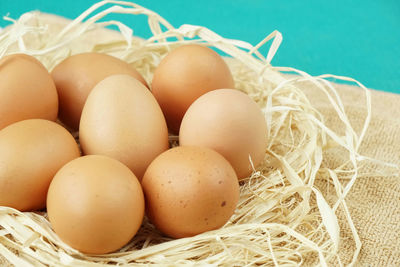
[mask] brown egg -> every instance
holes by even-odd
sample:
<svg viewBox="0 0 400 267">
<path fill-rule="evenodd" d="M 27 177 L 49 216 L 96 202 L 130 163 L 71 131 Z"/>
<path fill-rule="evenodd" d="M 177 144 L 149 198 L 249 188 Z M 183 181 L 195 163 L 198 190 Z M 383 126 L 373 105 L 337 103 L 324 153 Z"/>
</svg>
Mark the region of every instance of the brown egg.
<svg viewBox="0 0 400 267">
<path fill-rule="evenodd" d="M 81 119 L 79 135 L 81 146 L 85 154 L 96 154 L 107 155 L 120 161 L 129 167 L 140 180 L 146 169 L 153 159 L 169 147 L 168 138 L 168 130 L 161 110 L 157 102 L 149 90 L 142 84 L 130 76 L 126 75 L 113 75 L 100 82 L 93 90 L 89 96 L 83 110 Z"/>
<path fill-rule="evenodd" d="M 267 125 L 263 113 L 256 103 L 247 95 L 237 90 L 231 89 L 221 89 L 207 93 L 196 100 L 190 107 L 184 117 L 180 128 L 179 139 L 180 145 L 187 145 L 202 146 L 211 148 L 223 155 L 232 165 L 240 179 L 247 177 L 252 171 L 252 167 L 249 159 L 249 155 L 255 167 L 264 159 L 267 143 Z"/>
<path fill-rule="evenodd" d="M 63 241 L 72 247 L 84 253 L 93 254 L 99 254 L 108 253 L 119 249 L 129 242 L 137 232 L 142 222 L 144 214 L 144 196 L 139 182 L 133 173 L 124 165 L 116 160 L 103 156 L 93 155 L 78 158 L 68 163 L 57 172 L 49 188 L 47 200 L 47 210 L 50 222 L 54 230 Z"/>
<path fill-rule="evenodd" d="M 0 129 L 15 122 L 27 119 L 38 118 L 56 121 L 58 109 L 58 101 L 57 92 L 51 76 L 43 65 L 33 57 L 25 54 L 15 54 L 3 57 L 0 61 Z"/>
<path fill-rule="evenodd" d="M 176 147 L 163 153 L 154 160 L 148 168 L 142 181 L 142 185 L 145 196 L 147 214 L 156 227 L 168 236 L 178 238 L 191 236 L 221 227 L 227 222 L 234 212 L 239 198 L 239 187 L 236 174 L 229 162 L 219 154 L 211 149 L 198 147 Z"/>
<path fill-rule="evenodd" d="M 56 172 L 66 163 L 80 155 L 78 146 L 71 134 L 61 126 L 52 121 L 37 119 L 31 119 L 18 122 L 10 125 L 0 131 L 0 206 L 8 206 L 23 211 L 28 211 L 41 209 L 45 207 L 47 190 Z"/>
<path fill-rule="evenodd" d="M 73 129 L 77 130 L 79 126 L 80 117 L 85 102 L 90 92 L 97 83 L 109 76 L 116 74 L 127 74 L 139 80 L 143 85 L 147 86 L 146 82 L 140 74 L 132 67 L 127 63 L 119 59 L 109 55 L 98 53 L 83 53 L 68 57 L 56 66 L 51 73 L 57 88 L 60 103 L 59 114 L 60 120 Z"/>
<path fill-rule="evenodd" d="M 152 91 L 163 111 L 167 121 L 168 126 L 172 132 L 178 133 L 181 121 L 188 107 L 200 96 L 212 90 L 223 88 L 234 88 L 234 82 L 230 71 L 224 60 L 213 50 L 204 46 L 196 45 L 184 45 L 174 50 L 163 59 L 155 71 L 152 83 Z"/>
</svg>

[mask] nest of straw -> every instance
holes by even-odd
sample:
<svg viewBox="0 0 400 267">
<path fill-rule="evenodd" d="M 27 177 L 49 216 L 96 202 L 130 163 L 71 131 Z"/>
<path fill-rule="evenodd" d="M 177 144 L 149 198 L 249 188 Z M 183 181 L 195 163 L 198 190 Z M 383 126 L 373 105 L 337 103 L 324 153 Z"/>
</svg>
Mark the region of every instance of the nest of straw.
<svg viewBox="0 0 400 267">
<path fill-rule="evenodd" d="M 158 264 L 169 265 L 186 264 L 235 266 L 256 265 L 271 266 L 322 265 L 354 265 L 360 251 L 361 243 L 347 206 L 345 199 L 355 181 L 361 174 L 363 162 L 374 161 L 358 153 L 371 117 L 371 101 L 369 91 L 360 83 L 350 78 L 327 75 L 313 77 L 302 71 L 293 68 L 272 66 L 270 62 L 277 51 L 283 36 L 276 30 L 255 46 L 243 41 L 227 39 L 204 27 L 185 24 L 176 29 L 156 13 L 134 3 L 118 1 L 103 1 L 94 5 L 74 20 L 63 25 L 57 32 L 51 31 L 52 25 L 44 24 L 39 13 L 26 13 L 17 20 L 8 19 L 14 24 L 0 33 L 0 57 L 17 52 L 35 56 L 50 70 L 63 59 L 74 53 L 93 51 L 111 54 L 131 64 L 150 82 L 155 68 L 163 57 L 172 49 L 185 43 L 194 43 L 210 46 L 228 55 L 226 59 L 234 76 L 236 88 L 247 93 L 258 103 L 264 112 L 268 127 L 268 147 L 263 163 L 255 169 L 251 176 L 241 182 L 240 199 L 235 213 L 227 224 L 220 229 L 208 232 L 192 237 L 173 240 L 162 236 L 146 219 L 138 233 L 129 244 L 117 252 L 105 255 L 85 255 L 73 249 L 61 241 L 51 228 L 45 212 L 22 212 L 6 207 L 0 207 L 0 254 L 16 266 L 32 265 L 37 266 L 90 266 L 136 264 Z M 352 126 L 333 83 L 332 79 L 355 83 L 364 90 L 367 114 L 363 128 L 356 131 Z M 319 91 L 326 95 L 326 104 L 331 106 L 343 124 L 340 131 L 327 127 L 323 115 L 315 109 L 305 94 L 296 85 L 307 80 Z M 132 29 L 118 21 L 103 20 L 109 13 L 121 13 L 133 16 L 143 14 L 147 16 L 152 36 L 146 40 L 132 37 Z M 82 41 L 82 37 L 111 24 L 119 28 L 119 34 L 109 31 L 112 40 L 103 41 L 99 38 L 89 44 Z M 344 259 L 339 252 L 345 242 L 353 243 L 350 259 Z M 326 154 L 339 150 L 341 160 L 334 163 L 328 162 Z M 259 52 L 259 48 L 267 43 L 271 45 L 266 57 Z M 345 228 L 351 234 L 344 238 L 342 234 Z M 176 142 L 176 137 L 171 136 L 171 142 Z"/>
</svg>

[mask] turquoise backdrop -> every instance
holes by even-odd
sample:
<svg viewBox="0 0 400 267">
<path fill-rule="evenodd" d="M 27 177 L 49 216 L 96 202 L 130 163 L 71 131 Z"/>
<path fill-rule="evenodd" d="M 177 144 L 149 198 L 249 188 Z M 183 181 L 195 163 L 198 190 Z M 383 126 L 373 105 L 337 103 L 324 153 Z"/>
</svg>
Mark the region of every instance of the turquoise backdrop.
<svg viewBox="0 0 400 267">
<path fill-rule="evenodd" d="M 283 43 L 271 64 L 278 66 L 291 66 L 305 71 L 313 75 L 328 73 L 349 76 L 357 79 L 368 87 L 384 91 L 400 93 L 400 0 L 338 0 L 334 1 L 302 0 L 207 0 L 200 1 L 157 0 L 137 0 L 136 2 L 161 14 L 172 24 L 177 27 L 185 23 L 203 25 L 228 38 L 240 39 L 256 44 L 276 28 L 283 34 Z M 18 18 L 22 13 L 32 10 L 38 10 L 54 13 L 70 18 L 74 18 L 96 1 L 90 0 L 73 1 L 47 0 L 0 0 L 0 16 L 8 14 L 13 18 Z M 145 17 L 135 18 L 125 15 L 108 17 L 116 18 L 133 27 L 136 35 L 143 37 L 149 37 L 149 31 L 143 26 L 147 24 Z M 1 20 L 0 26 L 4 27 L 9 23 Z"/>
</svg>

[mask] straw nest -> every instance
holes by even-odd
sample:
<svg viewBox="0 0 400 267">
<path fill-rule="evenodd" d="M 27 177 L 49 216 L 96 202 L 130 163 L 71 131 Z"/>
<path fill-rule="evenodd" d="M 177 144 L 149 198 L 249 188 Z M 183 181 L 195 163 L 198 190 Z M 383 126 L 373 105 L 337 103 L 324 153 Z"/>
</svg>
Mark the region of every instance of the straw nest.
<svg viewBox="0 0 400 267">
<path fill-rule="evenodd" d="M 272 66 L 270 62 L 277 51 L 282 38 L 281 33 L 274 31 L 255 47 L 244 41 L 227 39 L 202 26 L 186 25 L 175 28 L 156 13 L 133 3 L 118 1 L 103 1 L 94 5 L 55 33 L 50 31 L 51 25 L 43 24 L 39 13 L 26 13 L 17 20 L 12 20 L 13 25 L 0 33 L 0 56 L 20 52 L 35 56 L 50 70 L 58 63 L 71 54 L 94 51 L 111 54 L 130 63 L 150 82 L 155 68 L 163 57 L 173 48 L 186 43 L 196 43 L 212 47 L 228 55 L 227 61 L 234 76 L 236 88 L 249 94 L 262 108 L 268 125 L 268 146 L 263 164 L 255 169 L 251 176 L 241 182 L 240 198 L 236 212 L 224 227 L 192 237 L 173 240 L 162 236 L 146 219 L 138 233 L 129 244 L 117 252 L 105 255 L 85 255 L 71 248 L 60 240 L 52 230 L 45 212 L 22 212 L 6 207 L 0 207 L 0 254 L 17 266 L 33 265 L 38 266 L 99 266 L 109 264 L 122 265 L 126 264 L 145 265 L 149 264 L 178 265 L 182 264 L 240 266 L 251 265 L 275 266 L 318 265 L 354 265 L 362 245 L 346 204 L 345 198 L 355 181 L 362 173 L 362 166 L 368 162 L 377 162 L 360 154 L 359 149 L 371 118 L 371 101 L 369 91 L 360 83 L 350 78 L 325 75 L 313 77 L 304 72 L 293 68 Z M 352 126 L 333 83 L 332 79 L 355 83 L 364 90 L 367 114 L 363 128 L 356 131 Z M 330 105 L 342 122 L 341 130 L 328 128 L 321 113 L 316 110 L 303 91 L 295 85 L 305 81 L 311 82 L 315 88 L 326 95 L 326 105 Z M 143 14 L 148 16 L 148 24 L 153 36 L 144 40 L 132 36 L 132 29 L 118 21 L 104 19 L 109 13 L 123 13 L 131 16 Z M 110 24 L 118 27 L 120 34 L 109 32 L 115 38 L 104 42 L 99 37 L 94 45 L 79 42 L 80 38 Z M 346 261 L 342 259 L 339 252 L 345 241 L 353 243 L 352 259 Z M 327 161 L 327 153 L 340 153 L 340 161 L 333 163 Z M 271 43 L 266 58 L 257 50 L 266 43 Z M 343 229 L 347 229 L 351 236 L 343 237 Z M 281 73 L 298 74 L 288 76 Z M 171 135 L 171 142 L 177 138 Z"/>
</svg>

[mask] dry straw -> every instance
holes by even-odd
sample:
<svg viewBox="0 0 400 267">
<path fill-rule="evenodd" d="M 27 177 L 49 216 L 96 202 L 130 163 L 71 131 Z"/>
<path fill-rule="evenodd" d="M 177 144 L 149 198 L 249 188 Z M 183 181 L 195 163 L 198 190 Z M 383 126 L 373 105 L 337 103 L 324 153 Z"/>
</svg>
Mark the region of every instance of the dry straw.
<svg viewBox="0 0 400 267">
<path fill-rule="evenodd" d="M 112 54 L 130 63 L 140 71 L 147 81 L 151 81 L 153 71 L 165 54 L 175 47 L 190 42 L 214 47 L 230 56 L 227 60 L 234 75 L 236 87 L 247 93 L 262 107 L 268 126 L 268 147 L 263 164 L 254 170 L 253 174 L 241 183 L 241 197 L 235 214 L 223 228 L 188 238 L 174 240 L 161 236 L 146 219 L 137 235 L 126 247 L 115 253 L 104 255 L 84 255 L 64 244 L 52 230 L 44 212 L 22 212 L 6 207 L 0 207 L 0 254 L 17 266 L 99 266 L 109 264 L 152 264 L 175 265 L 186 264 L 240 266 L 253 265 L 274 266 L 295 266 L 303 264 L 332 265 L 354 265 L 360 251 L 361 243 L 346 204 L 345 198 L 361 171 L 363 163 L 372 160 L 359 154 L 359 149 L 371 118 L 371 100 L 369 91 L 360 83 L 350 78 L 327 75 L 313 77 L 302 71 L 287 67 L 273 67 L 270 63 L 282 40 L 281 33 L 274 31 L 255 47 L 243 41 L 223 38 L 205 27 L 188 25 L 175 28 L 156 13 L 133 3 L 118 1 L 103 1 L 94 5 L 55 34 L 50 34 L 47 25 L 43 24 L 39 13 L 25 13 L 7 30 L 0 32 L 0 57 L 11 53 L 22 52 L 35 56 L 51 69 L 59 62 L 72 53 L 94 51 Z M 363 127 L 359 133 L 353 129 L 340 98 L 330 79 L 342 80 L 355 83 L 364 90 L 367 113 Z M 342 122 L 344 131 L 327 128 L 323 115 L 316 110 L 296 84 L 307 80 L 326 95 L 327 105 L 331 105 Z M 153 36 L 146 40 L 131 37 L 134 30 L 117 21 L 98 21 L 111 13 L 148 16 L 148 23 Z M 97 28 L 116 25 L 123 36 L 114 41 L 81 48 L 71 46 L 76 40 Z M 342 147 L 344 161 L 336 166 L 325 164 L 325 155 L 330 149 Z M 353 243 L 352 259 L 341 259 L 339 253 L 344 241 Z M 260 54 L 258 49 L 270 40 L 271 44 L 266 58 Z M 350 235 L 343 239 L 343 229 L 347 229 Z M 28 38 L 35 39 L 34 46 L 27 43 Z M 287 72 L 298 75 L 281 75 Z"/>
</svg>

